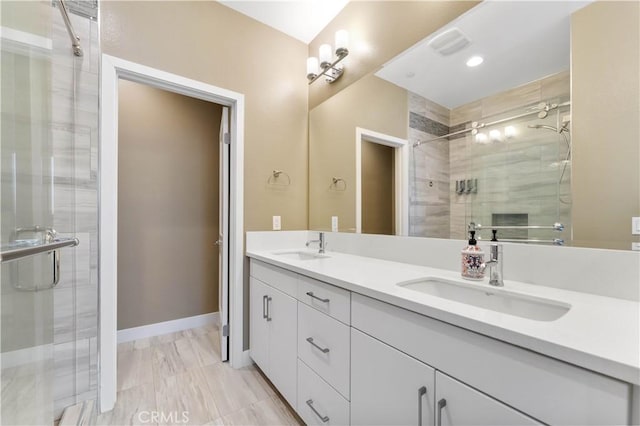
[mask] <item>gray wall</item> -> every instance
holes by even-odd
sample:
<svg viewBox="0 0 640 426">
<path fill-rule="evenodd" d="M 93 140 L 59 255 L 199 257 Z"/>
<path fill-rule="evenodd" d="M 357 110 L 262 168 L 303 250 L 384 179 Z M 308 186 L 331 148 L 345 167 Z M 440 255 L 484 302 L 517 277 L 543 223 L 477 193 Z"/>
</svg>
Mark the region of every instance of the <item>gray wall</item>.
<svg viewBox="0 0 640 426">
<path fill-rule="evenodd" d="M 218 311 L 218 249 L 214 243 L 218 237 L 219 128 L 222 108 L 218 105 L 139 84 L 121 80 L 119 84 L 118 257 L 118 330 Z"/>
</svg>

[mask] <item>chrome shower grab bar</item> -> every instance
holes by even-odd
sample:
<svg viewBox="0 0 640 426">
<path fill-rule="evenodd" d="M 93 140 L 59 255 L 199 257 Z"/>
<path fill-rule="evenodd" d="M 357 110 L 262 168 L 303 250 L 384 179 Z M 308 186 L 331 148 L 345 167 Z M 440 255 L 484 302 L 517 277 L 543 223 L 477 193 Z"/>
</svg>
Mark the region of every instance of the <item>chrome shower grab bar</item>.
<svg viewBox="0 0 640 426">
<path fill-rule="evenodd" d="M 54 0 L 57 2 L 68 33 L 71 40 L 73 51 L 75 56 L 82 57 L 84 53 L 80 44 L 80 37 L 76 35 L 70 20 L 68 10 L 63 0 Z"/>
<path fill-rule="evenodd" d="M 551 244 L 560 246 L 564 245 L 564 240 L 559 238 L 546 240 L 547 239 L 506 239 L 502 238 L 498 241 L 503 242 L 518 242 L 523 243 L 521 242 L 530 243 L 534 243 Z"/>
<path fill-rule="evenodd" d="M 16 247 L 8 247 L 7 249 L 3 249 L 0 253 L 0 263 L 3 263 L 13 261 L 43 253 L 47 253 L 66 247 L 74 247 L 80 244 L 78 238 L 59 238 L 46 243 L 36 245 L 20 244 L 16 244 Z"/>
<path fill-rule="evenodd" d="M 552 225 L 500 225 L 496 226 L 476 224 L 472 221 L 469 225 L 469 230 L 475 230 L 479 231 L 483 229 L 507 229 L 511 230 L 534 229 L 548 229 L 556 231 L 563 231 L 565 226 L 561 223 L 555 223 Z"/>
</svg>

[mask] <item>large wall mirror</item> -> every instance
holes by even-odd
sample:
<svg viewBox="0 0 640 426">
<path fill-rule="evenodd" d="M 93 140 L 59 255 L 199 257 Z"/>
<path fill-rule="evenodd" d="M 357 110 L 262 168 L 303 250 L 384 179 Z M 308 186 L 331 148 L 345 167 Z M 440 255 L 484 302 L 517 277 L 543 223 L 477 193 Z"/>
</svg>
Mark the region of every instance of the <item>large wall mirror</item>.
<svg viewBox="0 0 640 426">
<path fill-rule="evenodd" d="M 640 215 L 640 133 L 639 36 L 640 8 L 637 2 L 579 1 L 547 2 L 483 2 L 397 56 L 383 67 L 357 81 L 310 111 L 310 229 L 331 230 L 331 217 L 338 216 L 340 231 L 464 239 L 471 226 L 487 241 L 495 228 L 501 241 L 630 250 L 640 236 L 632 234 L 632 217 Z"/>
</svg>

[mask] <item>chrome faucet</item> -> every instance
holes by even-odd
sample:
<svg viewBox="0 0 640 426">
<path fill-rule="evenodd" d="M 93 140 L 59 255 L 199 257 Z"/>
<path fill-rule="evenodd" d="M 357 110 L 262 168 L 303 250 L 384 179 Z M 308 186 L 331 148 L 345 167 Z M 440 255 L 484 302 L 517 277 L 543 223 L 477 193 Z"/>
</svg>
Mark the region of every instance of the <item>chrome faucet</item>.
<svg viewBox="0 0 640 426">
<path fill-rule="evenodd" d="M 305 243 L 308 248 L 310 244 L 314 243 L 318 243 L 319 245 L 319 249 L 318 253 L 323 254 L 325 253 L 326 243 L 325 236 L 324 232 L 319 232 L 319 239 L 315 240 L 310 240 Z"/>
<path fill-rule="evenodd" d="M 490 244 L 490 253 L 489 251 L 490 259 L 484 263 L 484 267 L 489 267 L 488 277 L 489 275 L 489 285 L 500 287 L 504 286 L 503 277 L 503 253 L 502 246 L 496 242 Z"/>
</svg>

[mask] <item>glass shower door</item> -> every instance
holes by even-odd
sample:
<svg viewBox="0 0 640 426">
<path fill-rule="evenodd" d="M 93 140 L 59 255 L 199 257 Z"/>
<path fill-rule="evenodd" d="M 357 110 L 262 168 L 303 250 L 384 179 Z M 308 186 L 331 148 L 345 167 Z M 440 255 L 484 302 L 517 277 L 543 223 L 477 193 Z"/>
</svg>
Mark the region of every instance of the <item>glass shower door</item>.
<svg viewBox="0 0 640 426">
<path fill-rule="evenodd" d="M 53 425 L 53 289 L 58 279 L 56 265 L 58 253 L 49 251 L 23 256 L 29 250 L 38 248 L 55 241 L 55 233 L 52 229 L 54 210 L 53 173 L 54 167 L 51 131 L 51 68 L 52 64 L 51 21 L 52 8 L 45 2 L 1 1 L 0 6 L 1 37 L 0 42 L 0 161 L 0 241 L 3 253 L 0 280 L 0 347 L 1 391 L 0 424 L 31 425 Z"/>
</svg>

